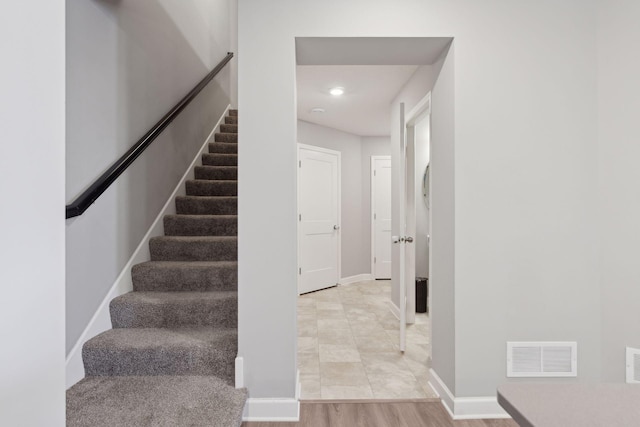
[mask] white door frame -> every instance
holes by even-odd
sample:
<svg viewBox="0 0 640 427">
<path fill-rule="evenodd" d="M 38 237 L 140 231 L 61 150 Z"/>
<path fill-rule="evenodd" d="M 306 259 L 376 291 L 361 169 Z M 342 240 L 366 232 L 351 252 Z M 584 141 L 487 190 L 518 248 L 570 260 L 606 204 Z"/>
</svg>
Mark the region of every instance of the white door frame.
<svg viewBox="0 0 640 427">
<path fill-rule="evenodd" d="M 406 270 L 406 262 L 405 258 L 406 254 L 405 244 L 406 228 L 406 135 L 405 104 L 400 102 L 400 116 L 401 126 L 400 133 L 401 149 L 399 191 L 402 202 L 399 207 L 400 225 L 399 236 L 392 237 L 392 242 L 401 245 L 399 253 L 399 260 L 400 264 L 399 273 L 399 294 L 400 334 L 399 347 L 401 352 L 404 353 L 406 348 L 407 301 L 406 288 L 406 280 L 405 276 Z"/>
<path fill-rule="evenodd" d="M 341 152 L 338 151 L 301 143 L 297 142 L 296 161 L 300 166 L 300 150 L 304 149 L 338 156 L 337 157 L 338 162 L 337 173 L 337 197 L 338 219 L 338 224 L 340 228 L 337 231 L 338 236 L 337 251 L 337 276 L 338 281 L 342 278 L 341 269 L 341 238 L 342 234 L 341 205 Z M 299 296 L 300 277 L 301 243 L 302 234 L 299 220 L 296 221 L 297 229 L 297 258 L 298 262 L 296 274 L 297 280 L 297 287 L 296 291 Z M 297 211 L 296 218 L 300 218 L 300 206 L 298 194 L 299 190 L 298 170 L 296 176 L 296 209 Z"/>
<path fill-rule="evenodd" d="M 376 277 L 375 274 L 375 264 L 374 260 L 375 256 L 375 241 L 376 243 L 375 234 L 374 212 L 375 208 L 375 179 L 374 175 L 375 167 L 375 160 L 391 160 L 391 155 L 386 155 L 382 156 L 371 156 L 370 167 L 370 218 L 371 226 L 370 230 L 371 238 L 371 258 L 370 256 L 371 273 L 375 280 Z"/>
<path fill-rule="evenodd" d="M 431 114 L 431 91 L 429 91 L 416 105 L 408 114 L 405 121 L 405 147 L 412 146 L 412 151 L 415 156 L 415 128 L 416 124 Z M 416 227 L 414 221 L 410 228 L 406 230 L 406 233 L 414 238 L 413 246 L 416 241 Z M 413 305 L 412 313 L 408 313 L 408 319 L 413 319 L 411 323 L 415 322 L 415 286 L 413 286 Z M 402 202 L 404 215 L 406 215 L 406 209 L 407 203 L 406 194 L 402 196 Z M 429 249 L 429 272 L 432 272 L 432 253 Z M 429 230 L 432 230 L 432 216 L 430 213 L 429 218 Z M 432 326 L 429 329 L 429 342 L 432 342 Z M 413 258 L 413 266 L 410 266 L 415 273 L 415 255 Z M 432 352 L 432 346 L 429 346 L 429 355 L 431 358 Z M 416 188 L 413 189 L 413 197 L 416 198 Z M 430 317 L 432 314 L 432 308 L 428 307 Z M 427 283 L 428 288 L 432 287 L 429 279 Z M 431 142 L 428 149 L 431 153 Z M 428 294 L 431 295 L 430 289 L 428 289 Z M 414 205 L 419 201 L 414 200 Z M 415 254 L 415 246 L 412 247 Z M 415 177 L 413 180 L 415 187 Z M 415 157 L 413 161 L 415 165 Z M 431 187 L 431 179 L 429 184 Z M 431 155 L 428 156 L 431 160 Z M 405 251 L 405 248 L 400 249 Z M 415 274 L 412 276 L 415 278 Z"/>
</svg>

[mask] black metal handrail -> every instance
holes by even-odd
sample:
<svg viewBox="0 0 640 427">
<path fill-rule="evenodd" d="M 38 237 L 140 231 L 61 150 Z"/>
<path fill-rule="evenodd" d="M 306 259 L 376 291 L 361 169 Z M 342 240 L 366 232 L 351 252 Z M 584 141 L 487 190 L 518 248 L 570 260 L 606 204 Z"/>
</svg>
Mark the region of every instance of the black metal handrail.
<svg viewBox="0 0 640 427">
<path fill-rule="evenodd" d="M 81 194 L 70 204 L 66 206 L 66 219 L 78 216 L 84 213 L 90 205 L 94 203 L 106 190 L 162 132 L 222 69 L 235 55 L 230 51 L 221 62 L 209 73 L 202 80 L 138 141 L 97 179 Z"/>
</svg>

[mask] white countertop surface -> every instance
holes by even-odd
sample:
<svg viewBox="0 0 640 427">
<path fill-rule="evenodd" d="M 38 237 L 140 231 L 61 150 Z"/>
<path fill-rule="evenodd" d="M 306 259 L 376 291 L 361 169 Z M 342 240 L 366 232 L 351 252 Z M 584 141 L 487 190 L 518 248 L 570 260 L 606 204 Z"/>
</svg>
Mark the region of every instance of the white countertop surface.
<svg viewBox="0 0 640 427">
<path fill-rule="evenodd" d="M 498 402 L 513 418 L 522 427 L 640 427 L 640 385 L 630 384 L 572 384 L 558 383 L 554 384 L 528 383 L 509 383 L 498 387 Z"/>
</svg>

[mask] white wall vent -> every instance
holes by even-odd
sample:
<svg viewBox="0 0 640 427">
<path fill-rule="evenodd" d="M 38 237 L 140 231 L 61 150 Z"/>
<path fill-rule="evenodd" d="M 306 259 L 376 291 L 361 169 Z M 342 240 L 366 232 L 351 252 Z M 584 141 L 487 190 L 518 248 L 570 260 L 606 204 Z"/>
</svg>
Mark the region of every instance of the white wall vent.
<svg viewBox="0 0 640 427">
<path fill-rule="evenodd" d="M 626 350 L 626 382 L 640 384 L 640 349 L 638 349 L 627 347 Z"/>
<path fill-rule="evenodd" d="M 507 377 L 573 377 L 577 376 L 577 342 L 507 342 Z"/>
</svg>

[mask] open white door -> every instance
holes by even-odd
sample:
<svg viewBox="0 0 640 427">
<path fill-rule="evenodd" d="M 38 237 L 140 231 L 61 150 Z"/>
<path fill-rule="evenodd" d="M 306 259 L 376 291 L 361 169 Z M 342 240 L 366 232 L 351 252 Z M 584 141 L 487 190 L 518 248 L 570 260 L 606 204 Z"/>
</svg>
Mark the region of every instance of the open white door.
<svg viewBox="0 0 640 427">
<path fill-rule="evenodd" d="M 375 279 L 387 279 L 391 278 L 391 166 L 391 160 L 390 156 L 371 156 L 371 192 L 372 234 L 371 238 L 372 244 L 372 271 Z"/>
<path fill-rule="evenodd" d="M 298 207 L 299 267 L 298 294 L 315 291 L 336 285 L 339 279 L 340 237 L 339 223 L 340 213 L 340 153 L 332 150 L 299 144 L 298 191 Z"/>
<path fill-rule="evenodd" d="M 405 210 L 404 214 L 405 222 L 404 234 L 405 238 L 403 251 L 405 254 L 405 274 L 404 279 L 406 294 L 406 320 L 409 325 L 415 323 L 415 289 L 416 267 L 415 234 L 416 226 L 416 197 L 415 174 L 415 128 L 410 126 L 405 126 L 405 160 L 404 164 L 405 190 L 404 198 L 405 204 Z"/>
<path fill-rule="evenodd" d="M 399 253 L 399 304 L 400 330 L 399 347 L 401 352 L 404 352 L 406 348 L 406 317 L 407 311 L 406 278 L 406 255 L 405 251 L 406 213 L 406 203 L 400 203 L 399 216 L 399 228 L 400 236 L 392 236 L 392 243 L 401 245 Z M 406 165 L 407 161 L 406 152 L 406 137 L 405 132 L 406 128 L 405 121 L 405 103 L 400 103 L 400 140 L 401 152 L 399 166 L 400 164 L 399 177 L 400 175 L 399 192 L 401 199 L 405 199 L 406 191 Z"/>
<path fill-rule="evenodd" d="M 402 202 L 400 211 L 400 231 L 401 235 L 399 243 L 403 246 L 400 250 L 401 295 L 405 297 L 404 315 L 406 323 L 415 323 L 416 297 L 415 281 L 416 277 L 416 261 L 417 203 L 422 203 L 421 187 L 416 186 L 416 154 L 419 150 L 416 144 L 426 144 L 428 151 L 429 137 L 430 92 L 407 114 L 401 107 L 401 119 L 403 123 L 402 131 L 403 141 L 401 160 L 400 164 L 401 169 L 400 173 L 402 186 L 400 193 Z M 418 188 L 420 188 L 420 197 L 418 197 Z"/>
<path fill-rule="evenodd" d="M 418 122 L 428 117 L 430 110 L 430 94 L 426 95 L 408 115 L 405 122 L 405 103 L 400 103 L 400 119 L 401 125 L 400 136 L 399 193 L 401 200 L 399 211 L 399 236 L 392 236 L 392 242 L 401 246 L 399 252 L 399 289 L 400 299 L 399 303 L 400 319 L 400 350 L 404 352 L 406 347 L 406 322 L 414 323 L 415 319 L 415 286 L 416 256 L 414 239 L 416 230 L 416 197 L 415 146 L 415 127 Z"/>
</svg>

